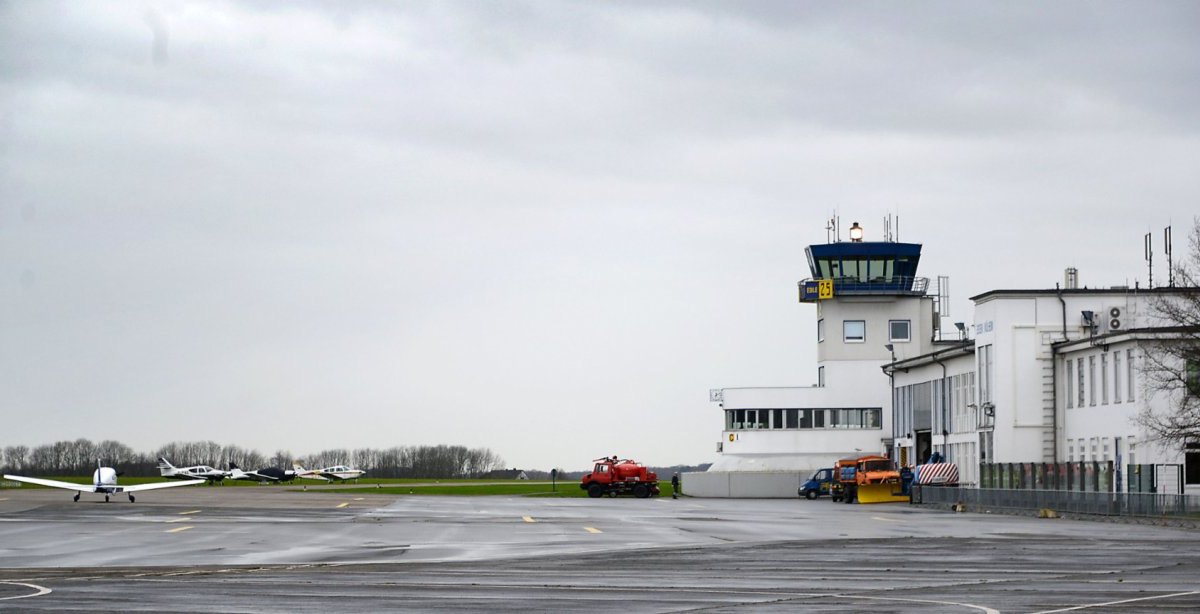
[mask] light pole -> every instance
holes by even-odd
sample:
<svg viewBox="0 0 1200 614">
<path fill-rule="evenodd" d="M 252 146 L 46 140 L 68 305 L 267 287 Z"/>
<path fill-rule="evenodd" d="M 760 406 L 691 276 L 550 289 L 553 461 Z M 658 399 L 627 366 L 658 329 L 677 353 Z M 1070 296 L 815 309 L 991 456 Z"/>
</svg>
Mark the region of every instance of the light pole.
<svg viewBox="0 0 1200 614">
<path fill-rule="evenodd" d="M 895 360 L 894 345 L 890 343 L 884 346 L 889 352 L 891 356 L 891 360 L 888 371 L 890 391 L 891 415 L 892 416 L 891 423 L 893 433 L 892 448 L 892 454 L 893 458 L 898 457 L 897 450 L 897 422 L 895 396 L 894 375 L 894 366 Z"/>
</svg>

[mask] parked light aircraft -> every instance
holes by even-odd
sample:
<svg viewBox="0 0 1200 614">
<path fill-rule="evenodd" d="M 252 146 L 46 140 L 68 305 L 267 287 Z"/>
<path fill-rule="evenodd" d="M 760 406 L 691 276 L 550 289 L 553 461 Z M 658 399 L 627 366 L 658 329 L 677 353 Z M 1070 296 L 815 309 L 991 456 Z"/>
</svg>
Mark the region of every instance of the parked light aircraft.
<svg viewBox="0 0 1200 614">
<path fill-rule="evenodd" d="M 280 468 L 274 467 L 269 467 L 254 471 L 245 471 L 239 468 L 236 464 L 231 462 L 229 466 L 228 478 L 236 480 L 251 480 L 268 483 L 293 480 L 295 476 L 295 472 L 290 470 L 286 471 Z"/>
<path fill-rule="evenodd" d="M 198 465 L 178 468 L 172 465 L 167 459 L 160 457 L 158 467 L 161 476 L 170 479 L 187 479 L 187 480 L 199 478 L 212 482 L 214 481 L 219 482 L 228 477 L 229 473 L 212 467 L 207 465 Z"/>
<path fill-rule="evenodd" d="M 118 485 L 117 479 L 120 474 L 113 468 L 100 466 L 98 461 L 91 484 L 79 484 L 36 478 L 4 474 L 5 479 L 57 488 L 77 491 L 72 500 L 78 502 L 81 493 L 103 493 L 107 503 L 111 495 L 123 492 L 127 493 L 130 503 L 136 501 L 133 492 L 192 485 L 204 483 L 202 479 L 177 482 L 170 482 L 123 486 Z"/>
<path fill-rule="evenodd" d="M 333 466 L 321 469 L 308 470 L 304 468 L 298 463 L 294 463 L 294 471 L 296 477 L 311 479 L 317 479 L 328 481 L 339 480 L 343 482 L 350 479 L 357 479 L 366 473 L 364 470 L 356 469 L 343 465 Z"/>
</svg>

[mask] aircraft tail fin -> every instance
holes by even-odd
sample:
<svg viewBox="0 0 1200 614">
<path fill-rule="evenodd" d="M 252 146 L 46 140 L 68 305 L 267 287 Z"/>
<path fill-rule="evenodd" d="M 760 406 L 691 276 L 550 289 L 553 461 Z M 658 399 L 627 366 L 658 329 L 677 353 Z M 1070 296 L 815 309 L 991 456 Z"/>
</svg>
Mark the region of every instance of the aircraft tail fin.
<svg viewBox="0 0 1200 614">
<path fill-rule="evenodd" d="M 168 461 L 163 457 L 161 457 L 157 460 L 159 461 L 157 467 L 160 471 L 160 475 L 166 475 L 176 468 Z"/>
<path fill-rule="evenodd" d="M 230 462 L 229 464 L 229 468 L 231 471 L 236 470 L 240 469 L 239 468 L 234 462 Z"/>
</svg>

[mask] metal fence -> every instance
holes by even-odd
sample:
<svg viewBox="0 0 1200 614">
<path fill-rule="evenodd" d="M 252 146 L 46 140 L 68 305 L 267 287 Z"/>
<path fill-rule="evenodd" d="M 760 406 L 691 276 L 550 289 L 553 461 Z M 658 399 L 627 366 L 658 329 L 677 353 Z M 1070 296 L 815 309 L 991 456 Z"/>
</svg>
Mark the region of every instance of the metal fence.
<svg viewBox="0 0 1200 614">
<path fill-rule="evenodd" d="M 1120 492 L 1162 494 L 1183 494 L 1183 465 L 1157 464 L 1126 464 L 1124 473 L 1111 461 L 1089 461 L 1062 463 L 980 463 L 979 468 L 979 484 L 981 488 L 1020 490 L 1040 490 L 1086 492 Z"/>
<path fill-rule="evenodd" d="M 913 485 L 912 502 L 919 504 L 964 504 L 970 509 L 1000 508 L 1005 509 L 1030 510 L 1050 509 L 1058 512 L 1115 516 L 1183 517 L 1188 515 L 1200 520 L 1200 496 L 1195 495 L 1074 491 L 985 488 L 961 488 Z"/>
<path fill-rule="evenodd" d="M 1042 490 L 1088 492 L 1110 492 L 1117 490 L 1113 464 L 1111 461 L 1099 462 L 1041 463 L 981 463 L 979 471 L 979 483 L 981 488 L 1020 490 Z"/>
</svg>

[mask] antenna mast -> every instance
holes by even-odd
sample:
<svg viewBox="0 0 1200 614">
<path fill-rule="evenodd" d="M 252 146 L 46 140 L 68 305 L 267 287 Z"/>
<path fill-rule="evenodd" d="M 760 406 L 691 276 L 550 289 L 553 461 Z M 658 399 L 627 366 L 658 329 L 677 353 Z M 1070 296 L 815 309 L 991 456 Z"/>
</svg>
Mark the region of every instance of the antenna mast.
<svg viewBox="0 0 1200 614">
<path fill-rule="evenodd" d="M 1164 230 L 1164 248 L 1168 261 L 1168 271 L 1169 287 L 1174 287 L 1173 272 L 1172 249 L 1172 228 L 1169 224 Z"/>
<path fill-rule="evenodd" d="M 1152 247 L 1152 233 L 1146 233 L 1144 240 L 1144 245 L 1145 259 L 1148 265 L 1149 279 L 1148 288 L 1154 288 L 1153 284 Z"/>
</svg>

